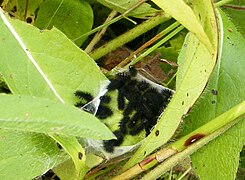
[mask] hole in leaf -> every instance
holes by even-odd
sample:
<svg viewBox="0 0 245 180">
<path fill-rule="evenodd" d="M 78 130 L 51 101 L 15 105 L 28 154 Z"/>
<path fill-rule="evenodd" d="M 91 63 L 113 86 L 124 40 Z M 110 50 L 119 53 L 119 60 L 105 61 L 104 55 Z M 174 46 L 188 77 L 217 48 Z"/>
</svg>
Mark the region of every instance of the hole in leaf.
<svg viewBox="0 0 245 180">
<path fill-rule="evenodd" d="M 62 147 L 57 141 L 56 143 L 57 147 L 60 149 L 62 149 Z"/>
<path fill-rule="evenodd" d="M 15 13 L 17 10 L 17 6 L 14 6 L 11 11 L 11 12 Z M 1 4 L 1 3 L 0 2 L 0 4 Z"/>
<path fill-rule="evenodd" d="M 83 156 L 83 153 L 79 152 L 78 153 L 78 158 L 81 160 Z"/>
<path fill-rule="evenodd" d="M 27 17 L 26 22 L 28 23 L 32 23 L 32 18 L 31 17 Z"/>
<path fill-rule="evenodd" d="M 213 95 L 217 95 L 218 91 L 214 89 L 212 89 L 211 92 Z"/>
<path fill-rule="evenodd" d="M 155 135 L 158 136 L 159 134 L 159 130 L 156 130 Z"/>
</svg>

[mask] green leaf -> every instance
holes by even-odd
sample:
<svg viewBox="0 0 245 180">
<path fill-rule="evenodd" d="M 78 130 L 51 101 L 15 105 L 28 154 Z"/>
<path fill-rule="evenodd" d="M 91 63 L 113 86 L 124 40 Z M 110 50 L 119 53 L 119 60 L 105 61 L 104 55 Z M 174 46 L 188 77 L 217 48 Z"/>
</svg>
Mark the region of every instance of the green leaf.
<svg viewBox="0 0 245 180">
<path fill-rule="evenodd" d="M 66 105 L 45 99 L 27 96 L 11 95 L 0 95 L 0 104 L 2 108 L 0 110 L 0 127 L 3 129 L 10 129 L 26 131 L 42 133 L 53 133 L 74 136 L 84 137 L 88 137 L 92 139 L 111 139 L 114 137 L 110 130 L 94 116 L 73 106 Z"/>
<path fill-rule="evenodd" d="M 245 41 L 241 34 L 237 32 L 235 27 L 225 14 L 221 12 L 221 16 L 219 20 L 222 22 L 220 37 L 224 43 L 221 47 L 221 57 L 212 75 L 208 85 L 200 100 L 186 119 L 185 117 L 185 133 L 190 132 L 230 109 L 241 102 L 245 100 L 245 75 L 244 71 L 245 63 L 243 57 L 245 46 Z M 235 179 L 236 174 L 239 162 L 239 153 L 244 145 L 245 137 L 245 122 L 244 119 L 224 134 L 203 148 L 192 156 L 193 166 L 196 172 L 201 179 Z"/>
<path fill-rule="evenodd" d="M 62 180 L 73 180 L 77 178 L 76 174 L 76 170 L 73 161 L 70 159 L 66 161 L 65 162 L 60 164 L 52 169 L 58 177 Z M 86 157 L 86 165 L 91 168 L 96 166 L 98 165 L 104 161 L 104 159 L 100 157 L 93 154 L 87 154 Z M 80 179 L 82 179 L 81 177 Z"/>
<path fill-rule="evenodd" d="M 121 13 L 123 13 L 125 12 L 132 7 L 138 2 L 140 1 L 136 0 L 98 0 L 98 2 L 109 8 Z M 147 3 L 144 3 L 138 7 L 127 14 L 127 16 L 131 16 L 139 18 L 148 18 L 151 16 L 155 16 L 157 12 L 157 10 L 151 7 L 151 5 Z"/>
<path fill-rule="evenodd" d="M 99 68 L 90 57 L 67 39 L 67 37 L 55 28 L 49 31 L 40 31 L 36 28 L 18 20 L 12 20 L 4 15 L 1 9 L 0 11 L 1 20 L 0 18 L 0 43 L 1 47 L 0 52 L 2 55 L 0 59 L 0 71 L 4 79 L 13 94 L 28 95 L 45 98 L 52 100 L 64 102 L 71 104 L 75 104 L 74 91 L 78 89 L 89 92 L 95 96 L 100 90 L 99 83 L 106 80 L 105 76 L 101 73 Z M 79 111 L 80 116 L 82 112 L 81 112 L 73 107 L 69 107 L 75 114 Z M 23 104 L 28 107 L 28 103 L 23 100 Z M 53 104 L 57 108 L 55 101 L 49 103 Z M 44 116 L 40 110 L 39 117 Z M 44 127 L 40 127 L 42 131 L 46 131 Z M 91 72 L 93 72 L 92 79 L 90 76 Z M 14 111 L 13 107 L 17 107 L 13 104 L 12 111 Z M 57 103 L 61 108 L 62 104 Z M 60 113 L 56 116 L 60 118 Z M 31 167 L 27 169 L 31 172 Z M 74 160 L 77 156 L 72 157 Z M 32 136 L 32 134 L 28 134 L 28 136 Z M 41 168 L 40 171 L 44 172 Z M 51 134 L 50 136 L 54 138 Z"/>
<path fill-rule="evenodd" d="M 35 177 L 40 175 L 56 165 L 68 159 L 68 156 L 61 150 L 57 146 L 55 142 L 49 137 L 42 134 L 39 134 L 27 132 L 13 131 L 1 129 L 0 134 L 0 155 L 1 153 L 0 160 L 0 179 L 24 180 L 28 179 L 32 179 Z"/>
<path fill-rule="evenodd" d="M 24 94 L 47 98 L 73 104 L 75 100 L 74 95 L 75 90 L 80 89 L 84 91 L 89 92 L 93 95 L 97 95 L 100 89 L 99 84 L 107 78 L 101 73 L 99 68 L 91 58 L 86 53 L 82 51 L 67 39 L 65 35 L 55 28 L 51 30 L 40 31 L 34 27 L 18 20 L 12 20 L 1 14 L 2 19 L 0 22 L 1 29 L 0 30 L 0 42 L 1 46 L 0 51 L 1 55 L 0 64 L 0 71 L 4 79 L 13 94 Z M 93 73 L 92 79 L 90 75 L 92 71 Z M 12 53 L 14 48 L 16 53 Z"/>
<path fill-rule="evenodd" d="M 73 159 L 69 159 L 63 163 L 60 164 L 52 169 L 57 176 L 62 180 L 77 180 L 78 178 L 76 169 L 73 161 L 71 160 Z"/>
<path fill-rule="evenodd" d="M 38 28 L 43 29 L 50 29 L 54 26 L 60 30 L 64 33 L 72 40 L 79 38 L 78 40 L 73 41 L 79 46 L 84 42 L 87 37 L 87 36 L 80 38 L 79 37 L 83 34 L 91 30 L 93 23 L 93 13 L 92 9 L 89 4 L 85 1 L 81 0 L 46 0 L 46 1 L 42 3 L 38 12 L 37 18 L 35 22 L 35 24 Z"/>
<path fill-rule="evenodd" d="M 218 53 L 211 54 L 204 44 L 191 32 L 187 37 L 185 41 L 179 56 L 179 66 L 177 74 L 176 85 L 176 92 L 174 95 L 154 129 L 134 155 L 127 163 L 123 169 L 126 169 L 132 166 L 141 160 L 146 156 L 165 143 L 170 139 L 178 127 L 180 123 L 182 118 L 188 111 L 193 105 L 202 92 L 206 85 L 210 75 L 212 72 L 216 62 L 216 54 Z M 214 14 L 209 16 L 214 19 Z M 211 34 L 215 35 L 218 34 L 214 32 Z M 213 39 L 218 39 L 214 35 Z M 215 27 L 212 31 L 216 31 Z M 210 3 L 210 8 L 212 8 L 211 5 Z"/>
<path fill-rule="evenodd" d="M 75 166 L 75 170 L 71 173 L 74 175 L 73 179 L 82 179 L 85 175 L 89 169 L 86 165 L 86 160 L 85 151 L 82 147 L 78 142 L 75 137 L 65 137 L 63 136 L 61 137 L 57 135 L 54 135 L 53 137 L 66 151 L 71 157 L 73 161 Z M 69 169 L 74 169 L 72 165 Z M 64 169 L 63 169 L 64 171 L 66 170 Z M 71 176 L 71 174 L 68 175 Z"/>
<path fill-rule="evenodd" d="M 208 2 L 204 0 L 197 0 L 189 1 L 187 2 L 191 5 L 188 6 L 183 0 L 175 0 L 174 3 L 172 1 L 164 0 L 152 0 L 153 2 L 178 21 L 184 26 L 191 32 L 196 35 L 201 42 L 206 46 L 212 54 L 215 50 L 217 45 L 213 38 L 213 34 L 211 37 L 206 34 L 208 31 L 205 32 L 205 30 L 201 21 L 207 25 L 213 27 L 211 28 L 216 28 L 215 21 L 213 9 L 211 3 L 211 1 Z M 199 9 L 198 14 L 195 14 L 193 10 L 194 8 Z M 201 10 L 198 8 L 204 8 L 206 11 Z M 209 33 L 213 33 L 212 29 Z M 201 12 L 205 12 L 203 14 L 199 13 Z M 210 20 L 206 18 L 211 17 Z M 194 6 L 192 8 L 189 6 L 192 6 Z"/>
</svg>

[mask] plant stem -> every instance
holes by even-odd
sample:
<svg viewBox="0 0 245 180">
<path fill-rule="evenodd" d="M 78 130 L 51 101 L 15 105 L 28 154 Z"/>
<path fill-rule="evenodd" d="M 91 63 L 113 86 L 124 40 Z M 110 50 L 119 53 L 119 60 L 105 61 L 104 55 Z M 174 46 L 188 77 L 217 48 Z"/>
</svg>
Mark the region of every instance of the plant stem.
<svg viewBox="0 0 245 180">
<path fill-rule="evenodd" d="M 169 87 L 169 85 L 174 79 L 175 77 L 176 79 L 177 71 L 165 85 L 164 83 L 164 86 Z"/>
<path fill-rule="evenodd" d="M 170 19 L 171 17 L 167 15 L 162 13 L 160 15 L 162 19 L 160 20 L 159 21 L 159 16 L 153 17 L 141 24 L 145 24 L 146 25 L 141 27 L 144 28 L 146 27 L 146 31 L 145 32 L 143 28 L 142 31 L 144 32 L 140 32 L 140 29 L 141 25 L 138 26 L 122 35 L 103 46 L 91 53 L 91 57 L 95 59 L 93 60 L 96 60 L 105 55 L 111 51 L 130 41 L 135 38 L 161 23 L 166 21 Z M 92 30 L 73 40 L 74 41 L 75 41 L 85 36 L 91 35 L 92 34 L 104 28 L 105 27 L 110 25 L 126 17 L 126 13 L 127 14 L 131 11 L 136 8 L 140 5 L 146 1 L 143 0 L 137 3 L 124 13 L 115 18 L 108 22 Z M 232 2 L 232 0 L 223 0 L 216 3 L 215 2 L 215 7 L 219 7 L 224 5 L 230 2 Z M 157 21 L 156 24 L 155 24 L 151 21 Z M 139 32 L 134 34 L 134 31 Z M 113 42 L 115 41 L 118 41 L 118 43 Z M 131 38 L 127 36 L 132 36 L 132 38 Z"/>
<path fill-rule="evenodd" d="M 245 6 L 231 5 L 224 5 L 225 8 L 229 8 L 235 10 L 243 10 L 244 11 L 245 10 Z"/>
<path fill-rule="evenodd" d="M 167 179 L 171 180 L 172 178 L 172 167 L 169 174 L 169 178 Z"/>
<path fill-rule="evenodd" d="M 24 21 L 26 21 L 28 9 L 29 1 L 30 0 L 26 0 L 26 3 L 24 17 Z"/>
<path fill-rule="evenodd" d="M 178 180 L 182 180 L 192 168 L 191 167 L 187 169 L 181 176 L 181 177 L 178 178 Z"/>
<path fill-rule="evenodd" d="M 90 55 L 94 60 L 97 60 L 103 56 L 119 47 L 132 40 L 151 29 L 160 24 L 170 19 L 170 16 L 166 16 L 166 14 L 164 13 L 160 13 L 160 14 L 147 20 L 141 24 L 123 34 L 116 38 L 112 40 L 106 44 L 91 52 Z"/>
<path fill-rule="evenodd" d="M 122 19 L 123 17 L 124 16 L 120 15 L 110 21 L 99 26 L 84 34 L 72 40 L 74 42 L 80 39 L 81 38 L 85 37 L 83 36 L 88 36 L 104 28 L 105 27 L 110 25 Z"/>
<path fill-rule="evenodd" d="M 219 7 L 224 5 L 233 1 L 234 0 L 222 0 L 220 1 L 216 3 L 215 2 L 215 7 Z"/>
<path fill-rule="evenodd" d="M 131 11 L 135 9 L 145 2 L 147 0 L 142 0 L 140 1 L 135 4 L 130 8 L 122 14 L 113 19 L 112 20 L 105 23 L 101 25 L 86 33 L 77 38 L 72 40 L 73 42 L 85 36 L 88 36 L 108 26 L 124 18 L 135 24 L 136 24 L 133 20 L 129 19 L 126 15 L 131 12 Z"/>
<path fill-rule="evenodd" d="M 135 51 L 128 56 L 125 60 L 120 63 L 114 68 L 113 69 L 112 71 L 115 71 L 116 69 L 124 67 L 124 66 L 130 62 L 133 58 L 135 56 L 143 50 L 159 39 L 161 38 L 168 33 L 180 25 L 180 23 L 178 22 L 176 22 L 174 23 L 159 33 L 155 36 L 140 47 Z"/>
<path fill-rule="evenodd" d="M 151 53 L 164 43 L 166 42 L 181 31 L 182 30 L 184 29 L 184 26 L 180 26 L 177 28 L 165 37 L 160 41 L 150 48 L 146 50 L 146 51 L 136 58 L 130 63 L 125 67 L 127 67 L 131 65 L 134 65 L 135 64 L 145 57 Z M 170 25 L 167 29 L 169 28 L 170 30 Z M 171 28 L 170 32 L 172 30 Z"/>
<path fill-rule="evenodd" d="M 87 53 L 90 53 L 93 49 L 94 47 L 102 37 L 106 31 L 108 27 L 107 25 L 106 27 L 105 27 L 100 31 L 96 33 L 96 34 L 91 41 L 84 51 Z M 116 16 L 117 12 L 118 11 L 113 10 L 107 18 L 104 24 L 110 21 Z"/>
<path fill-rule="evenodd" d="M 234 107 L 228 111 L 219 116 L 211 121 L 207 123 L 183 137 L 174 143 L 173 142 L 172 147 L 180 151 L 184 150 L 186 147 L 186 142 L 192 137 L 193 137 L 198 134 L 200 135 L 201 134 L 205 136 L 210 134 L 214 132 L 227 124 L 231 122 L 238 117 L 244 114 L 245 114 L 245 101 L 239 105 L 241 106 L 239 107 L 244 108 L 240 111 L 238 111 L 234 113 L 228 113 L 233 109 L 237 107 L 237 106 Z M 194 138 L 193 140 L 195 140 Z"/>
</svg>

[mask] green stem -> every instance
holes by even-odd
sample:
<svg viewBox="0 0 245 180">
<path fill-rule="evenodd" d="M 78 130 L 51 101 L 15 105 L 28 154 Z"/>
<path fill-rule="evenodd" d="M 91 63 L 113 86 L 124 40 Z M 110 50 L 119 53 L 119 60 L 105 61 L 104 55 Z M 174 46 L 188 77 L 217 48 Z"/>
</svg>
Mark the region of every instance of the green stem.
<svg viewBox="0 0 245 180">
<path fill-rule="evenodd" d="M 168 180 L 172 180 L 172 172 L 173 174 L 172 169 L 171 167 L 169 174 L 169 176 Z"/>
<path fill-rule="evenodd" d="M 213 120 L 209 122 L 197 129 L 193 131 L 187 135 L 183 137 L 171 145 L 171 146 L 179 151 L 181 151 L 186 148 L 185 144 L 189 138 L 193 137 L 198 134 L 199 135 L 203 135 L 205 136 L 210 134 L 214 132 L 218 129 L 233 121 L 235 119 L 239 117 L 244 114 L 245 114 L 245 101 L 242 102 L 242 103 L 234 107 L 228 111 L 219 116 Z M 230 112 L 233 111 L 233 113 Z"/>
<path fill-rule="evenodd" d="M 108 75 L 111 75 L 115 73 L 118 69 L 123 67 L 130 63 L 133 58 L 142 51 L 153 43 L 161 38 L 170 32 L 174 29 L 178 27 L 181 24 L 178 22 L 176 22 L 174 23 L 159 33 L 155 36 L 140 47 L 128 56 L 125 60 L 120 63 L 109 72 Z"/>
<path fill-rule="evenodd" d="M 96 33 L 96 34 L 91 41 L 84 51 L 87 53 L 90 53 L 93 49 L 94 47 L 99 41 L 102 37 L 106 31 L 108 27 L 107 25 L 106 27 L 105 27 L 100 31 Z M 110 21 L 116 16 L 117 12 L 118 11 L 113 10 L 110 14 L 106 20 L 104 24 Z"/>
<path fill-rule="evenodd" d="M 139 36 L 143 34 L 149 30 L 162 23 L 170 19 L 170 16 L 166 16 L 164 13 L 160 13 L 160 14 L 156 16 L 149 19 L 141 24 L 130 30 L 118 37 L 112 40 L 106 44 L 102 46 L 90 53 L 90 56 L 95 60 L 97 60 L 108 53 L 129 42 Z"/>
<path fill-rule="evenodd" d="M 190 166 L 178 179 L 178 180 L 182 180 L 192 168 Z M 172 169 L 171 168 L 171 170 L 172 170 Z"/>
<path fill-rule="evenodd" d="M 177 28 L 165 37 L 160 41 L 150 48 L 146 50 L 146 51 L 136 58 L 129 64 L 126 67 L 126 68 L 130 66 L 130 65 L 134 65 L 135 64 L 145 57 L 151 53 L 164 43 L 166 42 L 181 31 L 182 30 L 185 28 L 182 26 L 180 26 Z M 170 32 L 172 29 L 172 28 L 170 25 L 166 30 L 168 29 Z"/>
<path fill-rule="evenodd" d="M 86 175 L 84 179 L 89 180 L 93 180 L 97 177 L 103 174 L 107 173 L 112 170 L 116 168 L 115 166 L 116 166 L 116 164 L 112 166 L 107 167 L 104 169 L 99 171 L 95 174 L 91 176 L 90 175 L 87 179 L 86 177 Z"/>
<path fill-rule="evenodd" d="M 177 71 L 166 84 L 163 84 L 164 86 L 169 87 L 169 85 L 174 79 L 174 77 L 175 79 L 177 75 Z"/>
<path fill-rule="evenodd" d="M 233 1 L 234 0 L 222 0 L 220 1 L 216 3 L 215 2 L 215 7 L 219 7 L 224 5 Z"/>
<path fill-rule="evenodd" d="M 84 34 L 80 36 L 75 39 L 71 40 L 74 42 L 80 39 L 81 38 L 86 37 L 84 36 L 88 36 L 104 28 L 105 27 L 106 27 L 122 19 L 123 17 L 124 16 L 120 15 L 110 21 L 99 26 Z"/>
<path fill-rule="evenodd" d="M 95 59 L 96 60 L 105 55 L 111 51 L 130 41 L 135 38 L 144 33 L 163 22 L 164 22 L 170 19 L 172 17 L 165 15 L 167 14 L 162 14 L 159 16 L 153 17 L 141 25 L 141 24 L 138 26 L 122 35 L 108 43 L 108 44 L 101 47 L 91 53 L 91 57 Z M 73 40 L 74 41 L 75 41 L 85 36 L 91 35 L 92 34 L 124 18 L 125 18 L 126 14 L 138 6 L 135 5 L 123 14 L 122 14 L 108 22 L 102 25 L 97 27 L 94 29 Z M 219 7 L 230 2 L 232 2 L 232 0 L 224 0 L 217 2 L 215 5 L 215 7 Z M 142 33 L 140 29 L 141 27 L 147 29 L 142 29 L 143 32 Z M 133 34 L 135 30 L 137 33 Z M 132 38 L 131 38 L 127 36 L 132 36 Z M 115 42 L 119 41 L 118 42 L 118 43 Z M 155 20 L 155 24 L 154 22 Z"/>
<path fill-rule="evenodd" d="M 131 12 L 131 11 L 135 9 L 145 2 L 145 0 L 142 0 L 140 1 L 135 4 L 130 8 L 122 14 L 115 18 L 110 21 L 107 22 L 101 25 L 86 33 L 77 38 L 72 40 L 73 42 L 85 36 L 88 36 L 108 26 L 124 18 L 135 24 L 136 24 L 133 20 L 129 19 L 126 15 Z"/>
</svg>

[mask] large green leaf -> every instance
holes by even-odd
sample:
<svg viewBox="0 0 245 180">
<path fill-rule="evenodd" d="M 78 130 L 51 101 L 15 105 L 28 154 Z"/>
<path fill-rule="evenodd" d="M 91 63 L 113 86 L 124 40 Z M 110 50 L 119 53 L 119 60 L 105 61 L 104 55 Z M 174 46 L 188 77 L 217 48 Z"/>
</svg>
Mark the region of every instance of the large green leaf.
<svg viewBox="0 0 245 180">
<path fill-rule="evenodd" d="M 11 95 L 0 95 L 0 103 L 1 107 L 0 112 L 0 127 L 3 129 L 10 129 L 26 131 L 41 133 L 53 133 L 66 135 L 73 136 L 88 137 L 92 139 L 111 139 L 114 137 L 108 128 L 102 123 L 94 116 L 84 111 L 79 110 L 79 109 L 69 105 L 66 105 L 45 99 L 27 96 Z"/>
<path fill-rule="evenodd" d="M 22 180 L 31 179 L 47 171 L 51 168 L 60 163 L 68 159 L 68 157 L 63 151 L 59 149 L 54 141 L 50 137 L 40 134 L 25 132 L 15 131 L 17 132 L 6 130 L 1 129 L 0 136 L 0 179 Z"/>
<path fill-rule="evenodd" d="M 245 100 L 245 75 L 244 71 L 245 63 L 243 57 L 245 49 L 245 41 L 241 34 L 237 32 L 235 27 L 223 12 L 219 21 L 223 21 L 223 26 L 221 26 L 221 33 L 220 38 L 222 39 L 223 45 L 221 45 L 221 56 L 212 75 L 208 85 L 205 91 L 197 104 L 193 109 L 190 114 L 185 120 L 185 133 L 190 132 L 230 109 L 241 102 Z M 236 174 L 239 162 L 239 152 L 241 151 L 245 141 L 245 120 L 243 120 L 224 134 L 203 148 L 192 156 L 193 165 L 197 173 L 201 179 L 235 179 Z"/>
<path fill-rule="evenodd" d="M 170 102 L 156 126 L 149 136 L 146 139 L 143 144 L 125 166 L 125 170 L 126 169 L 143 159 L 143 158 L 168 141 L 172 136 L 178 127 L 180 123 L 182 118 L 189 110 L 195 102 L 202 92 L 206 85 L 210 75 L 212 72 L 216 62 L 216 58 L 217 50 L 216 50 L 211 53 L 205 45 L 191 32 L 186 39 L 180 53 L 178 62 L 179 66 L 177 74 L 176 85 L 176 92 Z M 212 29 L 212 42 L 215 42 L 217 48 L 217 27 Z M 205 18 L 209 18 L 215 20 L 215 14 L 204 14 Z M 213 8 L 211 2 L 209 5 L 209 11 Z M 212 25 L 208 25 L 204 25 L 203 24 L 204 28 Z"/>
<path fill-rule="evenodd" d="M 106 77 L 100 72 L 99 68 L 89 56 L 69 41 L 65 35 L 55 28 L 49 31 L 40 31 L 32 26 L 17 20 L 6 19 L 2 14 L 2 18 L 8 22 L 0 21 L 0 37 L 5 37 L 0 39 L 1 48 L 0 51 L 1 55 L 0 62 L 0 71 L 6 83 L 14 94 L 27 94 L 61 101 L 74 104 L 74 90 L 81 89 L 95 95 L 99 92 L 100 86 L 100 82 L 106 80 Z M 89 75 L 92 71 L 94 76 Z"/>
<path fill-rule="evenodd" d="M 0 13 L 1 17 L 0 24 L 0 41 L 1 47 L 0 52 L 2 55 L 0 59 L 0 71 L 5 82 L 6 82 L 12 93 L 22 95 L 29 95 L 67 103 L 69 104 L 73 104 L 75 100 L 74 95 L 74 91 L 78 89 L 90 92 L 94 95 L 98 93 L 100 89 L 100 82 L 106 80 L 105 76 L 100 71 L 98 67 L 89 56 L 78 48 L 66 38 L 67 37 L 55 28 L 49 31 L 41 31 L 23 22 L 16 20 L 12 20 L 5 16 L 1 9 Z M 75 137 L 68 137 L 74 140 L 68 152 L 72 157 L 73 160 L 77 158 L 77 154 L 73 154 L 70 152 L 80 146 L 78 142 L 75 143 Z M 66 142 L 67 137 L 61 137 L 58 139 L 53 135 L 49 134 L 66 148 L 70 144 Z M 39 162 L 30 159 L 34 167 Z M 46 116 L 39 111 L 39 118 Z M 31 172 L 25 174 L 33 175 L 30 168 L 26 168 Z M 33 148 L 32 144 L 26 144 L 27 147 Z M 76 166 L 74 168 L 78 169 L 79 164 L 75 161 Z M 18 171 L 18 169 L 9 169 L 9 171 Z M 15 110 L 16 106 L 12 105 L 12 109 Z M 79 173 L 75 170 L 77 174 L 81 174 L 81 168 Z M 11 163 L 17 163 L 14 159 Z M 41 168 L 40 167 L 39 172 L 43 172 Z M 89 121 L 91 116 L 87 116 Z M 27 136 L 32 136 L 32 134 L 27 134 Z M 78 111 L 71 107 L 74 111 Z M 94 74 L 91 76 L 91 72 Z M 37 156 L 39 154 L 33 154 Z"/>
<path fill-rule="evenodd" d="M 85 1 L 81 0 L 46 0 L 46 1 L 42 3 L 38 12 L 37 18 L 35 22 L 35 24 L 38 28 L 43 29 L 50 29 L 54 26 L 60 30 L 64 33 L 72 40 L 76 39 L 78 39 L 74 41 L 79 47 L 84 42 L 87 37 L 78 38 L 82 35 L 90 30 L 91 30 L 93 23 L 93 13 L 92 9 L 89 4 Z"/>
</svg>

